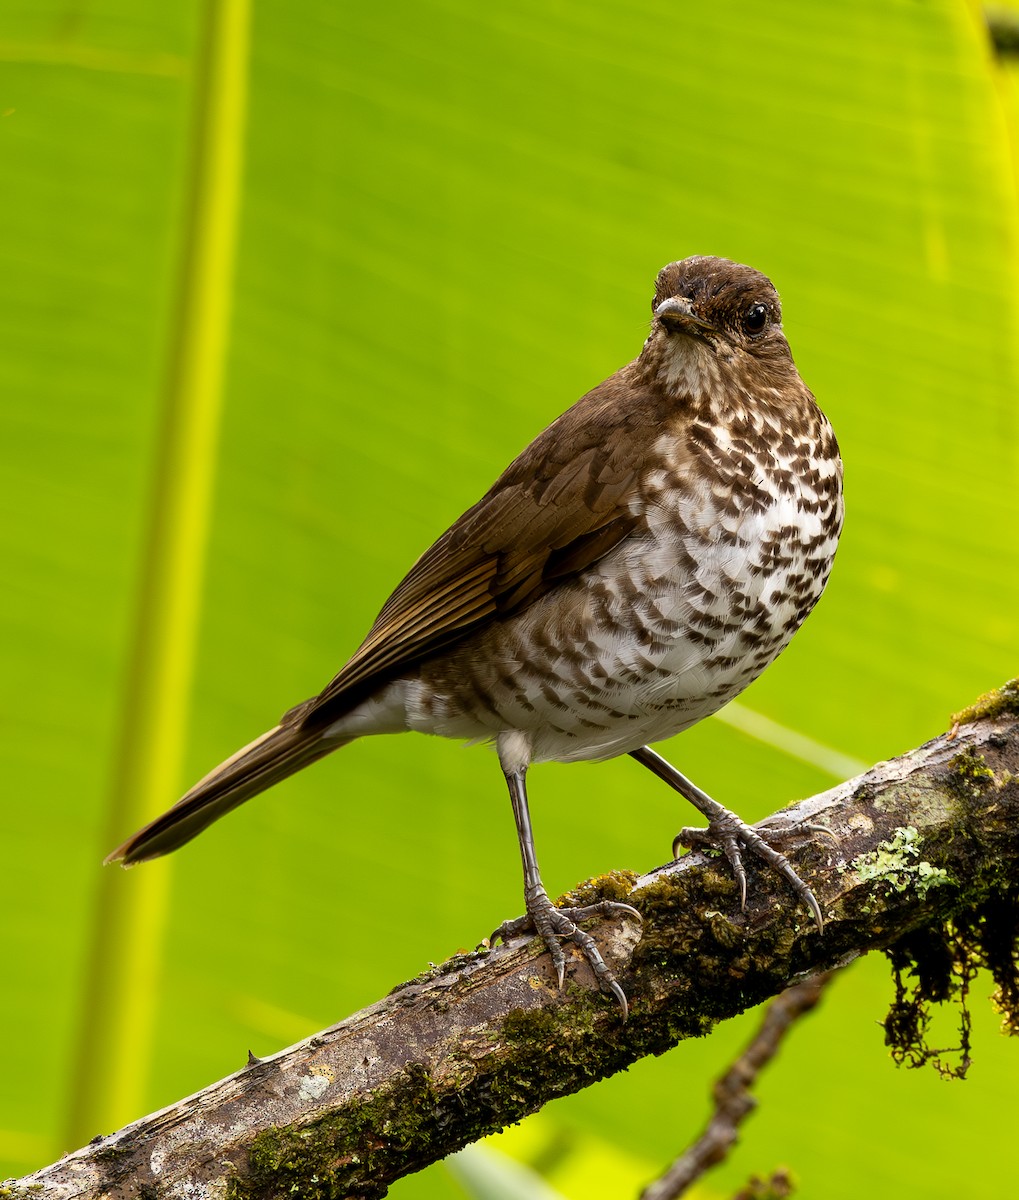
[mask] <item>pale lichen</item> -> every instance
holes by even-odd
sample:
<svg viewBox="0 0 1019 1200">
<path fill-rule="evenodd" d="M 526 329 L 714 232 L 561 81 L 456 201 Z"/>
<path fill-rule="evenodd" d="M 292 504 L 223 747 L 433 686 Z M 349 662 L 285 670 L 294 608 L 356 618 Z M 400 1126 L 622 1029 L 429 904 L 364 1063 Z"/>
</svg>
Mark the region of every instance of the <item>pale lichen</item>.
<svg viewBox="0 0 1019 1200">
<path fill-rule="evenodd" d="M 891 838 L 880 843 L 876 850 L 860 855 L 851 865 L 862 882 L 883 881 L 897 892 L 903 892 L 910 888 L 914 889 L 920 898 L 924 899 L 930 889 L 951 882 L 947 871 L 930 863 L 920 856 L 921 835 L 914 826 L 904 826 L 895 830 Z"/>
</svg>

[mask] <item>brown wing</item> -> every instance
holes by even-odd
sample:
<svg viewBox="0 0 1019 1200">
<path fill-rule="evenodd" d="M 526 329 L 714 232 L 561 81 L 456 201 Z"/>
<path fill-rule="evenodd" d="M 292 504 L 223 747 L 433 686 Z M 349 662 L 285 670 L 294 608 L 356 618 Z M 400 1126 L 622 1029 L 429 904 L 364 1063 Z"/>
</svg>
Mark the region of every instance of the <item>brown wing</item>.
<svg viewBox="0 0 1019 1200">
<path fill-rule="evenodd" d="M 524 450 L 478 503 L 468 511 L 418 560 L 387 601 L 359 649 L 321 694 L 285 714 L 283 723 L 316 724 L 336 719 L 387 680 L 494 620 L 501 619 L 597 561 L 642 524 L 642 516 L 631 509 L 643 463 L 634 448 L 643 442 L 636 429 L 654 420 L 654 406 L 626 380 L 631 368 L 625 368 L 579 401 Z"/>
</svg>

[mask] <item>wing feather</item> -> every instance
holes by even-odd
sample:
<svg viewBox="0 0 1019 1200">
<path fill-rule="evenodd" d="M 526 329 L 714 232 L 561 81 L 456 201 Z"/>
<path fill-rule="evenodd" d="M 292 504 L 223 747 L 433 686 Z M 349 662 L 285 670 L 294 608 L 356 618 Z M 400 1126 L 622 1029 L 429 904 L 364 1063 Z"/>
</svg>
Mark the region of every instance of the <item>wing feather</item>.
<svg viewBox="0 0 1019 1200">
<path fill-rule="evenodd" d="M 505 619 L 525 605 L 582 572 L 644 526 L 638 486 L 646 464 L 633 454 L 633 445 L 661 430 L 664 414 L 655 395 L 636 394 L 627 378 L 632 364 L 579 401 L 542 434 L 509 466 L 493 487 L 419 558 L 383 606 L 362 645 L 322 693 L 284 715 L 283 724 L 317 725 L 337 719 L 389 679 L 492 622 Z"/>
</svg>

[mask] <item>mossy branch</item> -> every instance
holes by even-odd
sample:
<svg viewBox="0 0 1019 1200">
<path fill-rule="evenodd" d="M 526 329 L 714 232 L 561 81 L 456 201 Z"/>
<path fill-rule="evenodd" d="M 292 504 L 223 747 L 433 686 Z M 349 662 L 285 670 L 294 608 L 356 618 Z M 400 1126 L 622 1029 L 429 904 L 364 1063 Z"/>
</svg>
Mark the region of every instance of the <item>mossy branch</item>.
<svg viewBox="0 0 1019 1200">
<path fill-rule="evenodd" d="M 575 957 L 565 991 L 556 991 L 547 954 L 533 940 L 453 959 L 352 1017 L 179 1103 L 0 1189 L 0 1195 L 156 1200 L 160 1197 L 382 1197 L 391 1182 L 535 1111 L 555 1097 L 578 1090 L 775 995 L 794 982 L 961 914 L 1013 887 L 1019 870 L 1019 683 L 1014 682 L 959 714 L 952 732 L 761 823 L 761 833 L 786 837 L 782 846 L 821 901 L 827 926 L 820 936 L 807 912 L 793 904 L 780 878 L 751 864 L 750 904 L 741 914 L 727 864 L 695 854 L 641 877 L 610 875 L 581 887 L 577 899 L 625 898 L 644 914 L 643 932 L 625 918 L 602 922 L 592 930 L 630 997 L 631 1016 L 625 1025 L 614 1002 L 594 991 L 587 964 Z M 835 838 L 795 833 L 800 823 L 829 829 Z"/>
</svg>

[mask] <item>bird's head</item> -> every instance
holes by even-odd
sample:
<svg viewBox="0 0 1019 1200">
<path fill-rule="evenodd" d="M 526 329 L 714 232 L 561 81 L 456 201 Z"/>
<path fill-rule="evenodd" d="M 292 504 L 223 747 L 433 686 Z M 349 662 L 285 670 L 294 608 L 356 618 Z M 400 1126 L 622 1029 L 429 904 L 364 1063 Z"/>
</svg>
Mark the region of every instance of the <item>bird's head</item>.
<svg viewBox="0 0 1019 1200">
<path fill-rule="evenodd" d="M 667 265 L 659 272 L 652 307 L 653 322 L 646 349 L 673 382 L 711 384 L 726 364 L 758 362 L 764 367 L 792 366 L 791 354 L 781 327 L 781 305 L 777 291 L 764 273 L 720 257 L 697 256 Z"/>
</svg>

